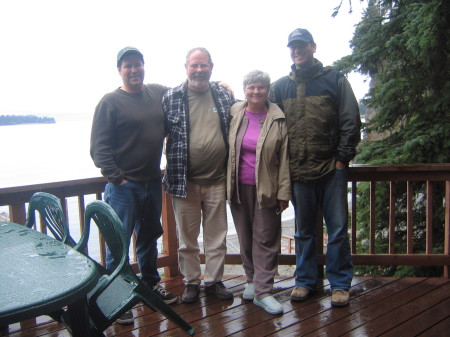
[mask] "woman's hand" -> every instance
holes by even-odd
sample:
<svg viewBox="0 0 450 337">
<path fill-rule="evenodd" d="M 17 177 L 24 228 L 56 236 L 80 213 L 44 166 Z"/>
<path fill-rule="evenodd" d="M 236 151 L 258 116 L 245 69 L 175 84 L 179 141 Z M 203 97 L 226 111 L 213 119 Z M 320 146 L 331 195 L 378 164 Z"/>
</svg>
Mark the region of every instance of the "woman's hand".
<svg viewBox="0 0 450 337">
<path fill-rule="evenodd" d="M 278 203 L 277 214 L 281 214 L 285 209 L 289 207 L 289 201 L 281 200 L 277 200 Z"/>
</svg>

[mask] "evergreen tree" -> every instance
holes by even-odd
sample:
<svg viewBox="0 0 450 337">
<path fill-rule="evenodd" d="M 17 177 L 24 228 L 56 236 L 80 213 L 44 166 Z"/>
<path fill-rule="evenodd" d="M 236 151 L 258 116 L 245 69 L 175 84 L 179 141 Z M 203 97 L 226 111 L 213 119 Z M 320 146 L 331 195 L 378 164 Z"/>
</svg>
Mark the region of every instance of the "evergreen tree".
<svg viewBox="0 0 450 337">
<path fill-rule="evenodd" d="M 450 0 L 369 0 L 361 22 L 356 27 L 355 33 L 351 42 L 352 54 L 343 58 L 336 63 L 337 67 L 346 73 L 355 70 L 372 78 L 371 87 L 364 101 L 368 109 L 376 112 L 365 125 L 365 133 L 371 136 L 361 144 L 361 151 L 355 159 L 356 163 L 381 164 L 400 164 L 441 163 L 450 162 L 450 38 Z M 423 184 L 415 184 L 414 227 L 414 246 L 417 251 L 424 251 L 425 223 L 425 192 Z M 377 184 L 377 246 L 379 251 L 385 252 L 386 238 L 387 211 L 389 203 L 387 189 L 383 184 Z M 441 271 L 430 268 L 410 268 L 393 266 L 388 268 L 363 268 L 363 273 L 380 273 L 384 275 L 415 275 L 421 274 L 436 275 Z M 405 188 L 401 185 L 397 187 L 396 222 L 396 235 L 404 241 L 406 217 L 405 213 L 406 203 Z M 434 213 L 433 228 L 435 241 L 442 241 L 444 224 L 444 215 L 440 207 Z M 367 231 L 368 210 L 358 212 L 358 225 L 363 233 Z M 436 185 L 433 199 L 442 204 L 444 196 L 444 185 Z M 358 196 L 364 203 L 368 204 L 368 186 L 361 183 Z M 437 245 L 433 248 L 438 252 L 442 252 L 442 246 Z M 358 243 L 362 250 L 364 247 L 364 241 Z M 404 247 L 399 246 L 397 251 L 404 252 Z"/>
</svg>

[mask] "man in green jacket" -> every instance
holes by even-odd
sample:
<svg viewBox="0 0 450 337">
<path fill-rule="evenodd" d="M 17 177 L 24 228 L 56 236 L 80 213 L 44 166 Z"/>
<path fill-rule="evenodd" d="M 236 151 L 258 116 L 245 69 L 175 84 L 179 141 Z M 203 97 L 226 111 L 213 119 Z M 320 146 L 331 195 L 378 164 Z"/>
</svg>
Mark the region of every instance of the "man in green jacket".
<svg viewBox="0 0 450 337">
<path fill-rule="evenodd" d="M 317 268 L 316 223 L 319 208 L 323 209 L 324 219 L 327 227 L 328 239 L 326 258 L 326 274 L 331 286 L 333 306 L 346 306 L 349 301 L 349 293 L 353 272 L 348 234 L 347 167 L 356 154 L 356 147 L 360 140 L 360 120 L 358 104 L 348 81 L 341 73 L 326 66 L 313 57 L 317 47 L 309 30 L 298 28 L 288 36 L 288 45 L 293 63 L 289 76 L 283 77 L 272 84 L 269 96 L 269 100 L 279 105 L 286 115 L 289 139 L 290 167 L 296 223 L 296 277 L 295 286 L 290 298 L 295 301 L 305 301 L 316 287 L 318 276 Z"/>
</svg>

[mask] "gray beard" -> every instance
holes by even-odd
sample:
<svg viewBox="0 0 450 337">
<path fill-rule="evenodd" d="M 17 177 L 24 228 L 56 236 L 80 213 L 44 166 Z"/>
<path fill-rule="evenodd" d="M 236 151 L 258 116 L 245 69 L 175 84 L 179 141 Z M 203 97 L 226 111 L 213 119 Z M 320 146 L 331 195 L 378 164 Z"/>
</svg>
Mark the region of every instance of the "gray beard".
<svg viewBox="0 0 450 337">
<path fill-rule="evenodd" d="M 201 90 L 206 89 L 209 85 L 209 81 L 197 80 L 191 80 L 190 83 L 190 85 L 196 88 Z"/>
</svg>

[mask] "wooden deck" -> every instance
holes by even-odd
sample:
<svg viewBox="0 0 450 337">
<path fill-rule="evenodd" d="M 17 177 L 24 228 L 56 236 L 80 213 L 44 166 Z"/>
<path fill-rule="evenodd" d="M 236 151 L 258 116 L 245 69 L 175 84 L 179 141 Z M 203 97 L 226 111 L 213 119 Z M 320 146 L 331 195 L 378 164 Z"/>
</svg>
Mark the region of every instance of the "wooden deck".
<svg viewBox="0 0 450 337">
<path fill-rule="evenodd" d="M 290 293 L 294 285 L 294 279 L 290 277 L 277 277 L 274 289 L 276 298 L 283 303 L 284 314 L 276 316 L 269 314 L 249 301 L 243 301 L 241 295 L 245 287 L 245 276 L 227 276 L 224 282 L 234 292 L 234 301 L 222 301 L 202 291 L 200 301 L 190 305 L 181 303 L 173 305 L 174 309 L 196 329 L 196 336 L 339 336 L 449 336 L 450 326 L 450 280 L 446 278 L 372 278 L 368 277 L 354 278 L 350 304 L 343 308 L 333 308 L 330 304 L 330 294 L 328 281 L 324 279 L 316 293 L 307 301 L 300 303 L 290 301 Z M 105 336 L 187 336 L 183 332 L 157 312 L 138 304 L 133 310 L 135 317 L 135 323 L 129 326 L 113 325 L 105 331 Z M 60 337 L 70 336 L 64 326 L 53 321 L 45 315 L 30 321 L 10 325 L 8 329 L 0 331 L 0 336 L 17 337 L 31 336 Z M 181 278 L 172 278 L 164 282 L 167 289 L 176 294 L 181 294 L 184 288 Z"/>
</svg>

